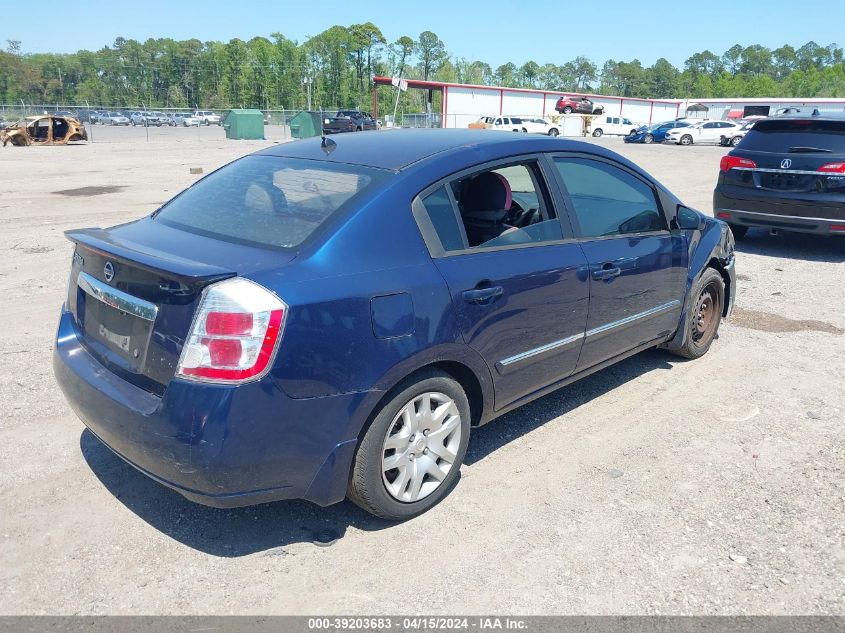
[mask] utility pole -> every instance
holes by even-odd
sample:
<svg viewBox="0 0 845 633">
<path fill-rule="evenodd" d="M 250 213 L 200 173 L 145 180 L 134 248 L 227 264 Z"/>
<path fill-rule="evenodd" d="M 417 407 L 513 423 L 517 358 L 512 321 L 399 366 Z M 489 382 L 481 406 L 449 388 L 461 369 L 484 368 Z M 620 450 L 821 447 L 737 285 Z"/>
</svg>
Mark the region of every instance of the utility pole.
<svg viewBox="0 0 845 633">
<path fill-rule="evenodd" d="M 312 106 L 311 93 L 311 89 L 312 79 L 310 75 L 305 76 L 301 82 L 306 85 L 307 95 L 307 110 L 311 112 Z"/>
</svg>

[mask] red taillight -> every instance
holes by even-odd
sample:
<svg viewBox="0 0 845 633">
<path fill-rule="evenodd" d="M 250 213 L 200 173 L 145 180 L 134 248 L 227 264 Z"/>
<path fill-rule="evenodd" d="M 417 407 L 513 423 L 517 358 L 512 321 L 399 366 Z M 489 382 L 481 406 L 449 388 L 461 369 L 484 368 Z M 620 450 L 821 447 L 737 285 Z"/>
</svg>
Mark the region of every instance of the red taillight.
<svg viewBox="0 0 845 633">
<path fill-rule="evenodd" d="M 736 156 L 726 155 L 722 157 L 720 164 L 720 170 L 724 173 L 736 168 L 756 168 L 756 164 L 753 160 Z"/>
<path fill-rule="evenodd" d="M 206 331 L 208 334 L 227 335 L 244 335 L 249 333 L 253 327 L 253 314 L 247 313 L 209 312 L 206 318 Z"/>
<path fill-rule="evenodd" d="M 829 226 L 831 232 L 845 232 L 845 224 L 833 224 Z"/>
<path fill-rule="evenodd" d="M 838 162 L 836 163 L 829 163 L 822 166 L 818 169 L 819 172 L 834 173 L 840 173 L 845 174 L 845 162 Z"/>
<path fill-rule="evenodd" d="M 727 212 L 718 212 L 717 214 L 716 212 L 716 217 L 720 219 L 729 219 L 731 218 L 731 214 Z"/>
<path fill-rule="evenodd" d="M 203 297 L 180 357 L 177 375 L 184 378 L 224 383 L 237 383 L 260 378 L 268 371 L 280 340 L 288 306 L 277 297 L 262 286 L 241 278 L 235 278 L 209 286 Z"/>
</svg>

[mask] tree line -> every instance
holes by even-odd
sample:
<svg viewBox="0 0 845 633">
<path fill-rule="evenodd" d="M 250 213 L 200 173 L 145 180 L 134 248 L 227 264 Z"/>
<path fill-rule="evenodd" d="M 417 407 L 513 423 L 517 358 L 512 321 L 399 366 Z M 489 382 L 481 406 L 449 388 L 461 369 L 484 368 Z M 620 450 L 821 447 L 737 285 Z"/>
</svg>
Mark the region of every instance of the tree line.
<svg viewBox="0 0 845 633">
<path fill-rule="evenodd" d="M 22 53 L 22 42 L 8 39 L 6 50 L 0 52 L 0 104 L 88 104 L 116 107 L 255 107 L 263 109 L 303 109 L 310 93 L 313 108 L 361 107 L 368 110 L 373 74 L 473 84 L 531 88 L 565 92 L 591 92 L 628 97 L 659 98 L 752 97 L 845 97 L 845 65 L 842 48 L 834 44 L 823 46 L 811 41 L 797 49 L 787 44 L 773 50 L 760 45 L 735 45 L 720 55 L 707 50 L 691 55 L 679 69 L 662 57 L 649 67 L 637 60 L 625 61 L 608 60 L 600 67 L 583 55 L 561 64 L 528 61 L 520 66 L 509 62 L 494 68 L 486 62 L 452 56 L 436 33 L 424 31 L 415 38 L 405 35 L 390 43 L 375 24 L 369 23 L 333 26 L 299 44 L 280 33 L 244 40 L 217 41 L 150 39 L 143 42 L 118 37 L 113 44 L 96 51 L 81 50 L 70 54 Z M 400 96 L 402 111 L 419 111 L 424 108 L 424 92 L 410 91 Z M 393 89 L 381 86 L 383 104 Z"/>
</svg>

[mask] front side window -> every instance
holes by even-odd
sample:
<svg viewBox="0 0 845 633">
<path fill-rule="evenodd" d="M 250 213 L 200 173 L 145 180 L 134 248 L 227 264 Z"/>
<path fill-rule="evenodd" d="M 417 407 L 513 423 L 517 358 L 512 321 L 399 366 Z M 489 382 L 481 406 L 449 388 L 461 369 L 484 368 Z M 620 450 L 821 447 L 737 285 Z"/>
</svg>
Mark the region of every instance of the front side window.
<svg viewBox="0 0 845 633">
<path fill-rule="evenodd" d="M 448 252 L 466 249 L 499 247 L 559 240 L 563 237 L 560 224 L 550 204 L 538 166 L 533 160 L 507 166 L 488 169 L 455 180 L 425 197 L 422 201 L 429 221 L 444 251 Z M 445 187 L 451 190 L 451 196 Z"/>
<path fill-rule="evenodd" d="M 180 229 L 232 242 L 279 248 L 292 248 L 298 246 L 318 230 L 331 217 L 340 212 L 366 191 L 389 176 L 380 170 L 355 166 L 260 155 L 245 157 L 209 175 L 163 206 L 154 216 L 155 220 Z"/>
<path fill-rule="evenodd" d="M 634 176 L 619 168 L 604 162 L 578 158 L 556 157 L 554 161 L 571 199 L 581 236 L 586 237 L 601 237 L 667 230 L 667 224 L 652 188 Z"/>
</svg>

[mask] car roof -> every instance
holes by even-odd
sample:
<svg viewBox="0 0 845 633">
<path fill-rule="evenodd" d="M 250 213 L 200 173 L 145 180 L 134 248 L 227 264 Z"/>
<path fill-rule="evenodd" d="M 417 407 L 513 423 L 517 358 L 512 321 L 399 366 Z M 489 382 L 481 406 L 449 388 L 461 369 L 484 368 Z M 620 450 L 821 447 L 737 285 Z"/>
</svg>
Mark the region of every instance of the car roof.
<svg viewBox="0 0 845 633">
<path fill-rule="evenodd" d="M 326 141 L 335 144 L 330 152 L 323 148 L 321 138 L 317 137 L 275 145 L 260 151 L 256 154 L 353 164 L 396 171 L 436 156 L 463 153 L 472 154 L 485 149 L 502 156 L 545 151 L 587 151 L 598 155 L 616 156 L 600 146 L 584 142 L 538 135 L 518 135 L 511 132 L 469 129 L 411 129 L 362 132 L 326 137 Z"/>
</svg>

